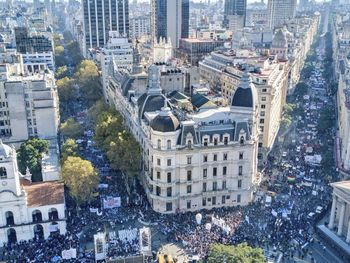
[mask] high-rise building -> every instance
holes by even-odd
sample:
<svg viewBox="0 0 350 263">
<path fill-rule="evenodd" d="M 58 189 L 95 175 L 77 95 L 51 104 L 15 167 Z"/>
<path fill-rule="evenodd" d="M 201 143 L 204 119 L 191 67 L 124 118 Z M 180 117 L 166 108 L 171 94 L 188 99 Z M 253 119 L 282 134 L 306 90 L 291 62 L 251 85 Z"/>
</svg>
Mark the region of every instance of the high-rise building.
<svg viewBox="0 0 350 263">
<path fill-rule="evenodd" d="M 84 25 L 85 41 L 86 49 L 98 47 L 103 47 L 108 41 L 109 31 L 117 31 L 122 36 L 128 36 L 129 30 L 129 5 L 128 0 L 83 0 L 82 3 L 83 7 Z"/>
<path fill-rule="evenodd" d="M 178 46 L 180 38 L 188 38 L 189 32 L 189 0 L 181 0 L 177 1 L 171 0 L 151 0 L 151 24 L 152 38 L 158 41 L 162 38 L 166 39 L 170 38 L 172 44 L 176 49 Z"/>
<path fill-rule="evenodd" d="M 224 26 L 226 26 L 226 28 L 229 24 L 230 16 L 241 17 L 241 19 L 243 22 L 244 24 L 246 13 L 247 1 L 245 0 L 225 0 L 224 13 Z"/>
<path fill-rule="evenodd" d="M 268 8 L 269 24 L 270 28 L 280 27 L 281 26 L 286 22 L 291 19 L 294 18 L 296 14 L 297 0 L 269 0 L 268 3 Z"/>
</svg>

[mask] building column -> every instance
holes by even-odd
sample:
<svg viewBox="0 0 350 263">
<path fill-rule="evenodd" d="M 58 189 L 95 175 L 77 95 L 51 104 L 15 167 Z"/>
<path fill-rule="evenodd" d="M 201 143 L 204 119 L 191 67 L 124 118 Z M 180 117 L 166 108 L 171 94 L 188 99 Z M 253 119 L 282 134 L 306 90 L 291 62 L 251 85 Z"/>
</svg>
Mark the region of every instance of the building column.
<svg viewBox="0 0 350 263">
<path fill-rule="evenodd" d="M 345 213 L 345 202 L 341 202 L 340 216 L 339 219 L 338 230 L 337 234 L 340 236 L 341 236 L 343 228 L 344 219 Z"/>
<path fill-rule="evenodd" d="M 346 241 L 348 243 L 350 243 L 350 221 L 349 221 L 347 234 Z"/>
<path fill-rule="evenodd" d="M 335 195 L 333 195 L 333 200 L 331 210 L 331 212 L 329 226 L 328 225 L 329 229 L 333 230 L 332 229 L 334 228 L 335 214 L 336 207 L 337 203 L 337 199 Z"/>
</svg>

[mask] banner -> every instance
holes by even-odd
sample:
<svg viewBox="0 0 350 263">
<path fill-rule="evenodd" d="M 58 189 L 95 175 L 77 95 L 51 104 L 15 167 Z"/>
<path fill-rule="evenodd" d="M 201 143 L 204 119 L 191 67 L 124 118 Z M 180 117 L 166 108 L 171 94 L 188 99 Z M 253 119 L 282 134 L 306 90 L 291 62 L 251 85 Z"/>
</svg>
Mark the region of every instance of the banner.
<svg viewBox="0 0 350 263">
<path fill-rule="evenodd" d="M 151 233 L 150 228 L 148 228 L 144 227 L 140 229 L 139 233 L 140 251 L 143 254 L 151 254 Z"/>
<path fill-rule="evenodd" d="M 98 233 L 94 235 L 94 241 L 95 253 L 95 257 L 96 263 L 98 260 L 102 260 L 106 258 L 107 252 L 106 236 L 105 233 Z"/>
<path fill-rule="evenodd" d="M 100 189 L 106 189 L 110 186 L 107 184 L 99 184 L 98 187 Z"/>
<path fill-rule="evenodd" d="M 121 198 L 119 197 L 113 197 L 109 196 L 103 199 L 103 205 L 105 209 L 109 209 L 119 207 L 121 206 Z"/>
<path fill-rule="evenodd" d="M 53 226 L 52 224 L 48 226 L 48 230 L 50 233 L 53 232 L 59 231 L 59 225 L 58 224 L 54 225 Z"/>
<path fill-rule="evenodd" d="M 63 250 L 62 253 L 62 259 L 75 259 L 76 257 L 76 249 L 72 248 L 68 250 Z"/>
</svg>

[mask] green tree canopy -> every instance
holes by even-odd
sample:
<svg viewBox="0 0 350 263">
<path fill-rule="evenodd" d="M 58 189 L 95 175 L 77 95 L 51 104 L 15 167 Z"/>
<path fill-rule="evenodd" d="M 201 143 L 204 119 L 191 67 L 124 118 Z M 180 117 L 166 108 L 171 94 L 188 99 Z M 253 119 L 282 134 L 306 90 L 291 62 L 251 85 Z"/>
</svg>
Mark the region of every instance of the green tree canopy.
<svg viewBox="0 0 350 263">
<path fill-rule="evenodd" d="M 295 88 L 294 94 L 297 98 L 301 98 L 308 93 L 308 89 L 309 87 L 306 83 L 302 82 L 301 82 L 297 84 Z"/>
<path fill-rule="evenodd" d="M 65 77 L 67 77 L 68 71 L 67 65 L 66 67 L 65 65 L 60 67 L 56 70 L 55 75 L 56 79 L 61 79 Z"/>
<path fill-rule="evenodd" d="M 25 175 L 27 167 L 32 175 L 32 181 L 35 182 L 42 181 L 41 165 L 42 157 L 43 153 L 48 153 L 49 145 L 48 141 L 35 138 L 28 140 L 22 144 L 17 152 L 17 159 L 19 171 Z"/>
<path fill-rule="evenodd" d="M 97 189 L 99 181 L 99 176 L 90 161 L 84 160 L 79 157 L 73 157 L 69 156 L 65 161 L 62 168 L 61 175 L 63 180 L 65 184 L 69 190 L 69 194 L 74 198 L 78 205 L 80 205 L 93 199 L 93 192 Z"/>
<path fill-rule="evenodd" d="M 238 245 L 234 246 L 225 245 L 219 244 L 215 244 L 210 247 L 209 252 L 208 259 L 208 263 L 216 263 L 220 262 L 231 263 L 264 263 L 265 260 L 262 249 L 258 248 L 253 248 L 244 243 Z"/>
<path fill-rule="evenodd" d="M 106 103 L 102 100 L 98 100 L 93 106 L 89 108 L 88 113 L 88 117 L 90 121 L 91 122 L 95 125 L 96 125 L 100 117 L 102 117 L 107 111 L 111 111 L 111 110 Z"/>
<path fill-rule="evenodd" d="M 81 137 L 83 134 L 83 128 L 80 123 L 76 122 L 73 118 L 69 118 L 66 122 L 62 123 L 61 126 L 60 130 L 62 135 L 66 138 L 72 138 L 76 139 Z"/>
<path fill-rule="evenodd" d="M 79 151 L 78 146 L 74 139 L 68 139 L 62 144 L 61 151 L 61 163 L 64 163 L 67 158 L 71 156 L 74 157 L 78 157 L 79 155 Z"/>
</svg>

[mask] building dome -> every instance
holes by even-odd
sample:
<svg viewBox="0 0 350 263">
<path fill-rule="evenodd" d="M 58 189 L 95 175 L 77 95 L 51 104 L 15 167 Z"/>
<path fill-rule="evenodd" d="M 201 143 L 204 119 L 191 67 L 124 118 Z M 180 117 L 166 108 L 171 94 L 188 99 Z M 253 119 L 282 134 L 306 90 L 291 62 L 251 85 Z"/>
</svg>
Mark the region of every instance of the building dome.
<svg viewBox="0 0 350 263">
<path fill-rule="evenodd" d="M 4 157 L 7 158 L 11 155 L 12 151 L 12 148 L 10 146 L 3 144 L 2 140 L 0 140 L 0 157 Z"/>
<path fill-rule="evenodd" d="M 179 127 L 180 125 L 178 119 L 176 118 L 168 107 L 162 108 L 162 111 L 152 120 L 150 125 L 151 127 L 154 131 L 163 132 L 172 132 L 176 131 Z"/>
<path fill-rule="evenodd" d="M 282 28 L 278 30 L 273 37 L 272 43 L 272 47 L 277 48 L 284 48 L 288 47 L 288 42 L 286 33 Z"/>
<path fill-rule="evenodd" d="M 166 100 L 165 96 L 161 94 L 157 95 L 152 95 L 145 93 L 138 99 L 139 117 L 141 120 L 144 116 L 144 113 L 147 112 L 153 112 L 161 110 Z"/>
<path fill-rule="evenodd" d="M 254 108 L 254 105 L 256 101 L 257 96 L 256 94 L 256 90 L 254 85 L 251 81 L 251 79 L 248 73 L 244 73 L 242 77 L 241 76 L 241 81 L 238 87 L 235 91 L 231 102 L 231 106 L 233 107 L 237 107 Z"/>
</svg>

